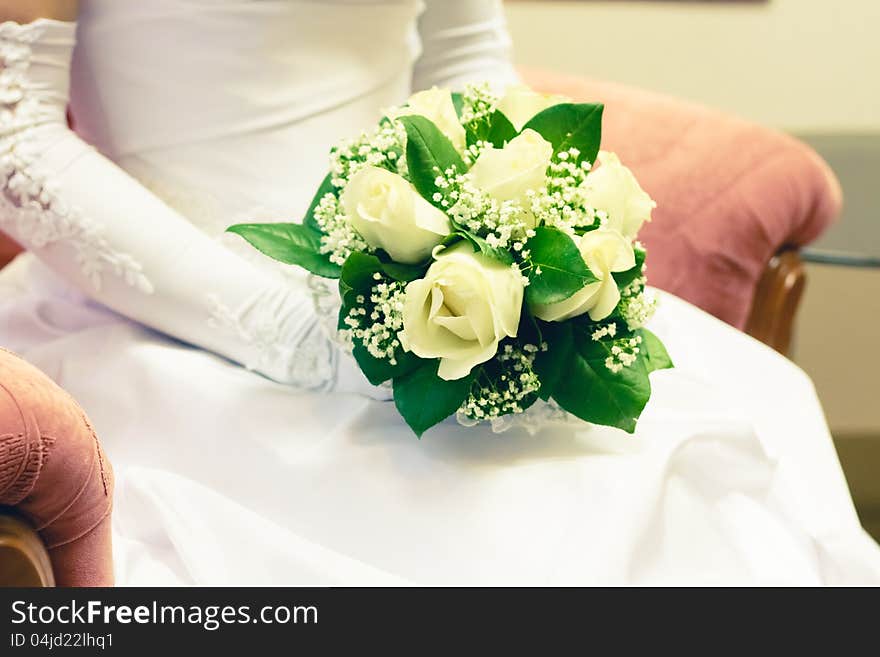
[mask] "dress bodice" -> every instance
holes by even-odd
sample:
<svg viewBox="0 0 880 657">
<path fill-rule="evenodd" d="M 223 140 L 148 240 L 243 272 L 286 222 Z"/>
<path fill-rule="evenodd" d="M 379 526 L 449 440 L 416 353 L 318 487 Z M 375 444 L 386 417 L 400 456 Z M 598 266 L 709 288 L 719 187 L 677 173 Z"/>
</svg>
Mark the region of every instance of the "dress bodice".
<svg viewBox="0 0 880 657">
<path fill-rule="evenodd" d="M 229 223 L 255 213 L 263 218 L 298 218 L 325 172 L 328 150 L 340 137 L 355 134 L 376 121 L 382 108 L 401 102 L 410 90 L 413 65 L 420 48 L 415 24 L 423 5 L 417 0 L 144 0 L 135 4 L 113 0 L 84 0 L 79 24 L 72 76 L 71 105 L 76 131 L 209 233 L 218 234 Z"/>
</svg>

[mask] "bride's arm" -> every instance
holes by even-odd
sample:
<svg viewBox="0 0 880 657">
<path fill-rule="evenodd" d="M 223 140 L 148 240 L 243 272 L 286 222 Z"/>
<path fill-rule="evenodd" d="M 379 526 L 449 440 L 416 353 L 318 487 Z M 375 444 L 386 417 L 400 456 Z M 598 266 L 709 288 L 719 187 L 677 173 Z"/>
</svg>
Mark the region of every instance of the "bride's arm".
<svg viewBox="0 0 880 657">
<path fill-rule="evenodd" d="M 308 294 L 290 289 L 282 277 L 266 273 L 216 243 L 72 132 L 66 122 L 70 60 L 75 37 L 75 23 L 42 19 L 29 23 L 0 22 L 0 227 L 69 281 L 114 310 L 189 343 L 211 350 L 280 381 L 312 387 L 331 387 L 340 362 L 350 369 L 344 376 L 344 386 L 367 389 L 366 382 L 347 359 L 340 359 L 324 334 Z M 2 13 L 9 0 L 0 0 L 0 21 L 16 12 Z"/>
<path fill-rule="evenodd" d="M 424 89 L 435 85 L 459 89 L 468 82 L 489 81 L 497 89 L 520 81 L 511 61 L 511 40 L 508 33 L 501 0 L 426 0 L 426 8 L 419 20 L 419 33 L 422 44 L 422 54 L 416 63 L 413 82 L 413 89 Z"/>
</svg>

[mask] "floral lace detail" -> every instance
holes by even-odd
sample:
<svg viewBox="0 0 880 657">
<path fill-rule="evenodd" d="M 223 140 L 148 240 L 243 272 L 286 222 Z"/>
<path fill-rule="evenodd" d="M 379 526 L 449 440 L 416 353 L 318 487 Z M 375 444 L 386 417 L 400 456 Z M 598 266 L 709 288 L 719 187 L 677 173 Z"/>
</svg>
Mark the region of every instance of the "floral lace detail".
<svg viewBox="0 0 880 657">
<path fill-rule="evenodd" d="M 11 22 L 0 23 L 0 137 L 21 128 L 38 123 L 41 119 L 54 118 L 57 114 L 57 108 L 44 106 L 38 97 L 28 93 L 29 88 L 27 75 L 32 54 L 31 45 L 44 35 L 46 28 L 45 23 L 38 22 L 22 25 Z"/>
<path fill-rule="evenodd" d="M 102 234 L 101 227 L 83 216 L 78 210 L 63 203 L 48 180 L 37 172 L 32 164 L 40 156 L 35 146 L 29 145 L 22 130 L 58 118 L 59 109 L 50 103 L 43 103 L 27 75 L 32 54 L 30 45 L 43 34 L 46 24 L 38 22 L 23 26 L 9 22 L 0 24 L 0 225 L 4 225 L 30 248 L 40 248 L 56 242 L 66 242 L 75 249 L 81 270 L 95 290 L 100 290 L 102 274 L 107 267 L 128 284 L 146 294 L 152 293 L 153 287 L 137 261 L 128 254 L 113 250 Z"/>
<path fill-rule="evenodd" d="M 292 331 L 286 328 L 286 321 L 279 317 L 273 304 L 259 300 L 244 310 L 236 312 L 223 303 L 218 295 L 213 294 L 208 297 L 211 307 L 209 323 L 212 327 L 234 334 L 244 343 L 251 347 L 251 356 L 243 364 L 247 369 L 261 372 L 273 379 L 308 389 L 321 390 L 332 390 L 336 385 L 339 353 L 324 331 L 320 320 L 304 324 L 295 321 L 296 328 Z"/>
<path fill-rule="evenodd" d="M 337 286 L 333 285 L 330 280 L 309 273 L 307 280 L 307 285 L 311 293 L 314 308 L 324 331 L 328 338 L 335 342 L 345 339 L 338 335 L 338 321 L 342 303 Z M 345 350 L 351 352 L 351 345 Z"/>
<path fill-rule="evenodd" d="M 153 286 L 142 270 L 142 266 L 129 254 L 113 250 L 103 236 L 101 228 L 81 215 L 77 210 L 62 203 L 49 183 L 36 176 L 13 146 L 0 154 L 0 224 L 10 226 L 15 235 L 30 248 L 38 249 L 56 242 L 66 242 L 76 250 L 78 263 L 95 291 L 100 291 L 102 274 L 107 267 L 129 285 L 146 294 L 153 293 Z"/>
</svg>

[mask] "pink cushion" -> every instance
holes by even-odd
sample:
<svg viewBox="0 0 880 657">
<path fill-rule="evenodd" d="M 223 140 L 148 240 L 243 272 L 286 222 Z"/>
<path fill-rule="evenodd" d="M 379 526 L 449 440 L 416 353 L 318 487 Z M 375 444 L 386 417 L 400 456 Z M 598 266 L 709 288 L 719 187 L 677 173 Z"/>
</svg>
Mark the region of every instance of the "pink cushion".
<svg viewBox="0 0 880 657">
<path fill-rule="evenodd" d="M 0 349 L 0 505 L 14 506 L 27 517 L 39 532 L 49 551 L 56 583 L 63 586 L 110 585 L 113 581 L 110 526 L 113 485 L 112 469 L 84 412 L 71 397 L 41 372 L 10 352 Z"/>
<path fill-rule="evenodd" d="M 827 165 L 817 154 L 796 139 L 718 112 L 658 94 L 616 84 L 536 71 L 523 71 L 526 82 L 539 90 L 565 94 L 576 100 L 605 103 L 603 149 L 616 152 L 635 173 L 643 187 L 659 203 L 652 223 L 645 226 L 639 236 L 649 250 L 647 274 L 651 284 L 676 294 L 738 328 L 745 327 L 757 282 L 770 257 L 784 246 L 803 246 L 815 239 L 839 214 L 842 200 L 839 184 Z"/>
</svg>

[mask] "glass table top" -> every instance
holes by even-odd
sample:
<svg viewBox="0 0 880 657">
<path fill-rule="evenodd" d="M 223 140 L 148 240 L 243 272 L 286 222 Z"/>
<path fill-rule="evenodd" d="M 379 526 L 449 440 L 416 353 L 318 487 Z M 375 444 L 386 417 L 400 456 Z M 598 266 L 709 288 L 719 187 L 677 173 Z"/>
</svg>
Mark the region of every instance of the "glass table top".
<svg viewBox="0 0 880 657">
<path fill-rule="evenodd" d="M 844 207 L 842 217 L 815 242 L 803 250 L 802 257 L 808 262 L 858 267 L 880 268 L 880 133 L 872 134 L 826 134 L 818 135 L 802 134 L 796 136 L 810 145 L 829 163 L 841 182 L 844 196 Z"/>
</svg>

